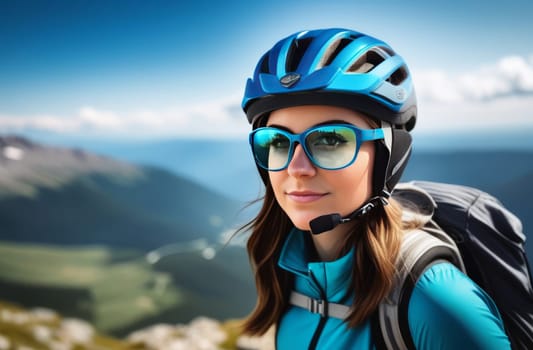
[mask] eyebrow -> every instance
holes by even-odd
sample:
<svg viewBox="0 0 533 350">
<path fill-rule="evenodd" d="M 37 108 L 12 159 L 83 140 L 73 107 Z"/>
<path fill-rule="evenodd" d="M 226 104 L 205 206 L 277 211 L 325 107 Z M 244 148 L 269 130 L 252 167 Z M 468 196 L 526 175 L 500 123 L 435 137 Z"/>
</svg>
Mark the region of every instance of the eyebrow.
<svg viewBox="0 0 533 350">
<path fill-rule="evenodd" d="M 345 124 L 352 125 L 352 124 L 344 120 L 331 120 L 313 125 L 306 129 L 307 130 L 311 128 L 325 125 L 338 124 Z M 267 127 L 277 128 L 294 134 L 294 132 L 289 128 L 285 126 L 276 124 L 270 124 L 272 125 L 267 125 Z"/>
</svg>

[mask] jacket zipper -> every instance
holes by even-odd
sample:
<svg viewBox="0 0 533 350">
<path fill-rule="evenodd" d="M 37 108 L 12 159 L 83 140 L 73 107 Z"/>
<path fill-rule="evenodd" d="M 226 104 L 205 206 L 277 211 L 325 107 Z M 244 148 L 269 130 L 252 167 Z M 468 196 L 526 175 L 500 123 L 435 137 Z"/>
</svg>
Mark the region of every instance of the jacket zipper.
<svg viewBox="0 0 533 350">
<path fill-rule="evenodd" d="M 320 293 L 320 297 L 324 305 L 324 314 L 322 314 L 319 323 L 316 328 L 311 341 L 309 345 L 308 350 L 315 350 L 318 344 L 319 339 L 325 326 L 327 319 L 328 315 L 327 304 L 326 296 L 324 291 L 319 284 L 311 270 L 309 270 L 309 274 L 314 283 L 318 289 Z"/>
</svg>

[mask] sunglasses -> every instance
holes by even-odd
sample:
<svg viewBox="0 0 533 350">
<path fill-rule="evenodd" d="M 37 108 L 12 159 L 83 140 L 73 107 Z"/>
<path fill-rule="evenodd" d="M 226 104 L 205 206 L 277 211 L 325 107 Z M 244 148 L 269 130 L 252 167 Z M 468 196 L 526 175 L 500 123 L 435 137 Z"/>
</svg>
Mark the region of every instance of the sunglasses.
<svg viewBox="0 0 533 350">
<path fill-rule="evenodd" d="M 383 129 L 361 129 L 349 124 L 329 124 L 310 128 L 299 134 L 293 134 L 285 130 L 273 127 L 264 127 L 253 130 L 248 137 L 257 164 L 262 168 L 269 171 L 280 171 L 287 168 L 294 154 L 295 144 L 300 144 L 310 161 L 317 167 L 328 170 L 338 170 L 349 166 L 355 161 L 362 142 L 376 140 L 385 138 Z"/>
</svg>

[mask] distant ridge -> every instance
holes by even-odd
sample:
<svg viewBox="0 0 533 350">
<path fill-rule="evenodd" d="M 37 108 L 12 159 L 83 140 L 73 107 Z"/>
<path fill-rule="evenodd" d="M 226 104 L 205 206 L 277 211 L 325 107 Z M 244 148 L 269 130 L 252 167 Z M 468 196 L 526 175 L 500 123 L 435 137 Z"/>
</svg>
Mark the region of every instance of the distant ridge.
<svg viewBox="0 0 533 350">
<path fill-rule="evenodd" d="M 72 149 L 40 145 L 25 138 L 11 135 L 13 136 L 0 136 L 0 196 L 15 196 L 19 195 L 31 197 L 35 195 L 38 188 L 54 189 L 70 182 L 80 176 L 97 174 L 111 176 L 125 180 L 133 180 L 142 177 L 142 171 L 137 166 L 88 152 L 81 149 Z"/>
<path fill-rule="evenodd" d="M 232 228 L 241 204 L 189 180 L 162 169 L 131 164 L 82 150 L 40 145 L 24 138 L 13 136 L 2 136 L 0 140 L 0 229 L 0 240 L 62 244 L 101 244 L 124 247 L 132 247 L 148 250 L 179 241 L 205 238 L 212 242 L 217 242 L 224 231 Z"/>
</svg>

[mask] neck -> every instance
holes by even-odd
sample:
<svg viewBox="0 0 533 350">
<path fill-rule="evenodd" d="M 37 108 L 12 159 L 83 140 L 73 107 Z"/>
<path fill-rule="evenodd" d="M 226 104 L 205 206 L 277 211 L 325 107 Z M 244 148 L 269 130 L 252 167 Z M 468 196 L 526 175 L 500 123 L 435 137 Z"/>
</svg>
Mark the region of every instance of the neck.
<svg viewBox="0 0 533 350">
<path fill-rule="evenodd" d="M 339 257 L 341 252 L 344 247 L 346 241 L 346 237 L 353 228 L 353 225 L 348 224 L 344 224 L 336 227 L 332 230 L 323 233 L 318 235 L 311 235 L 314 246 L 321 261 L 331 261 L 335 260 Z"/>
</svg>

